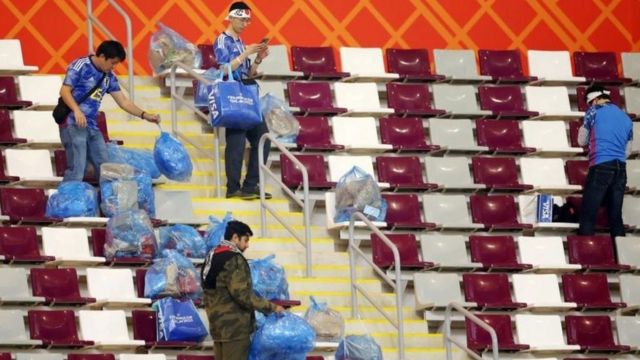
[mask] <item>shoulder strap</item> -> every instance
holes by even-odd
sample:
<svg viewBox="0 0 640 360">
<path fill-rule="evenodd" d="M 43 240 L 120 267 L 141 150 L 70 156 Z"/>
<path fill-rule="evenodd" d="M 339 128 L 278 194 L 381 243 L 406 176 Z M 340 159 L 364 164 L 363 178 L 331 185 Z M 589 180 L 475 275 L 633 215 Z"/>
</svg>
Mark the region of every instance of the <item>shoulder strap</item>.
<svg viewBox="0 0 640 360">
<path fill-rule="evenodd" d="M 103 82 L 107 75 L 107 73 L 103 73 L 103 74 L 102 78 L 98 81 L 94 87 L 85 94 L 82 98 L 77 101 L 78 105 L 84 102 L 97 88 L 101 86 Z"/>
</svg>

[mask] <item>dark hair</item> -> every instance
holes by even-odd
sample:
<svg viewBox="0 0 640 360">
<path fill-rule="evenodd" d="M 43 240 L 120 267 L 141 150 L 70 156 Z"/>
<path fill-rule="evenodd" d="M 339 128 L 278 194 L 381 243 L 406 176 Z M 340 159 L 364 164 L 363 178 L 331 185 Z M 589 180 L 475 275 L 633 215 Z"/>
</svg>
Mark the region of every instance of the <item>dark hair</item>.
<svg viewBox="0 0 640 360">
<path fill-rule="evenodd" d="M 611 100 L 610 96 L 603 92 L 608 91 L 608 90 L 602 86 L 597 84 L 591 86 L 586 89 L 584 97 L 585 101 L 588 104 L 587 98 L 588 94 L 595 92 L 599 92 L 602 93 L 591 101 L 593 101 L 599 99 Z"/>
<path fill-rule="evenodd" d="M 113 40 L 106 40 L 101 43 L 98 47 L 96 51 L 96 56 L 104 55 L 107 60 L 117 58 L 121 61 L 124 61 L 126 58 L 126 53 L 122 44 L 117 41 Z"/>
<path fill-rule="evenodd" d="M 235 220 L 231 220 L 227 225 L 224 236 L 224 240 L 231 240 L 234 234 L 239 237 L 246 236 L 253 236 L 253 233 L 248 225 L 240 221 Z"/>
<path fill-rule="evenodd" d="M 233 3 L 232 3 L 229 9 L 229 12 L 239 9 L 246 10 L 250 10 L 250 8 L 245 2 L 241 1 L 237 1 Z"/>
</svg>

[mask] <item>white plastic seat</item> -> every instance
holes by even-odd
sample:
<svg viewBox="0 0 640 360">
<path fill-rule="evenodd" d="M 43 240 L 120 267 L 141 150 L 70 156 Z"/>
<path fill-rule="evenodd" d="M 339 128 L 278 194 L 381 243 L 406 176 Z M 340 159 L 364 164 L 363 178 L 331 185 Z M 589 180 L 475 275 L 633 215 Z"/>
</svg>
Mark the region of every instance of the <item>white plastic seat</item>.
<svg viewBox="0 0 640 360">
<path fill-rule="evenodd" d="M 525 91 L 527 106 L 529 111 L 534 111 L 540 114 L 534 118 L 548 119 L 546 118 L 557 119 L 574 119 L 584 116 L 584 112 L 571 110 L 568 91 L 566 87 L 562 86 L 547 86 L 543 87 L 533 86 L 526 86 Z"/>
<path fill-rule="evenodd" d="M 118 356 L 118 360 L 167 360 L 166 355 L 162 353 L 144 354 L 127 354 L 123 353 Z"/>
<path fill-rule="evenodd" d="M 479 153 L 488 151 L 488 147 L 484 146 L 478 146 L 474 137 L 474 126 L 472 120 L 468 119 L 458 119 L 454 121 L 447 119 L 443 119 L 429 118 L 429 131 L 432 144 L 441 146 L 448 152 L 462 152 Z"/>
<path fill-rule="evenodd" d="M 0 268 L 0 289 L 0 304 L 35 304 L 42 303 L 45 301 L 44 297 L 38 297 L 32 296 L 30 289 L 29 291 L 28 276 L 25 268 L 15 267 L 9 268 Z"/>
<path fill-rule="evenodd" d="M 459 157 L 449 156 L 447 157 L 425 157 L 425 163 L 427 182 L 437 184 L 446 190 L 451 189 L 470 191 L 476 191 L 487 187 L 482 184 L 477 184 L 473 182 L 469 164 L 469 159 L 466 157 Z"/>
<path fill-rule="evenodd" d="M 640 82 L 640 52 L 622 52 L 621 57 L 623 76 L 632 79 L 634 83 Z"/>
<path fill-rule="evenodd" d="M 632 350 L 636 351 L 640 349 L 640 318 L 637 316 L 616 316 L 615 319 L 618 341 L 619 344 L 631 346 Z"/>
<path fill-rule="evenodd" d="M 14 75 L 30 73 L 38 70 L 38 66 L 29 66 L 24 64 L 20 40 L 16 39 L 0 39 L 0 75 Z"/>
<path fill-rule="evenodd" d="M 626 195 L 624 198 L 622 211 L 623 219 L 624 224 L 626 224 L 634 228 L 634 231 L 640 230 L 640 197 Z"/>
<path fill-rule="evenodd" d="M 559 236 L 537 236 L 533 237 L 525 236 L 520 236 L 516 238 L 521 262 L 533 265 L 534 270 L 541 271 L 552 271 L 556 272 L 569 271 L 577 271 L 582 267 L 578 264 L 568 264 L 565 254 L 563 244 L 563 239 Z"/>
<path fill-rule="evenodd" d="M 42 344 L 41 340 L 34 340 L 30 339 L 27 333 L 24 318 L 24 312 L 20 310 L 0 310 L 0 324 L 4 324 L 0 328 L 0 346 L 5 347 L 34 347 Z"/>
<path fill-rule="evenodd" d="M 632 154 L 637 155 L 640 151 L 640 136 L 634 136 L 632 142 L 631 148 Z M 640 134 L 640 122 L 634 122 L 633 125 L 633 133 L 636 134 Z"/>
<path fill-rule="evenodd" d="M 24 186 L 46 187 L 55 186 L 62 180 L 62 177 L 54 176 L 51 158 L 51 154 L 49 150 L 25 149 L 20 150 L 14 149 L 6 149 L 4 154 L 6 163 L 6 173 L 10 176 L 16 176 L 20 178 L 20 184 Z"/>
<path fill-rule="evenodd" d="M 542 229 L 549 230 L 551 229 L 559 231 L 570 231 L 578 229 L 578 223 L 552 222 L 538 222 L 537 215 L 537 195 L 533 194 L 524 194 L 518 196 L 518 203 L 520 218 L 520 222 L 534 225 L 533 226 L 534 230 Z M 557 196 L 553 198 L 554 204 L 562 205 L 564 201 L 562 197 Z"/>
<path fill-rule="evenodd" d="M 60 353 L 17 353 L 15 357 L 16 360 L 63 360 L 65 359 L 64 354 Z"/>
<path fill-rule="evenodd" d="M 33 76 L 23 75 L 18 77 L 18 81 L 21 99 L 31 101 L 33 102 L 34 107 L 42 109 L 52 109 L 57 105 L 60 89 L 62 85 L 62 78 L 58 75 L 41 75 Z"/>
<path fill-rule="evenodd" d="M 471 85 L 460 85 L 438 84 L 432 84 L 434 108 L 446 110 L 448 114 L 453 117 L 475 117 L 492 115 L 491 111 L 480 109 L 476 95 L 476 89 Z"/>
<path fill-rule="evenodd" d="M 133 283 L 133 272 L 129 269 L 114 269 L 92 268 L 87 268 L 86 272 L 87 280 L 87 287 L 89 296 L 96 299 L 96 305 L 108 307 L 124 307 L 146 306 L 151 304 L 151 299 L 145 298 L 140 298 L 136 296 Z"/>
<path fill-rule="evenodd" d="M 338 182 L 340 178 L 353 168 L 355 165 L 366 173 L 371 175 L 375 180 L 376 174 L 373 164 L 373 157 L 366 155 L 359 155 L 355 156 L 349 155 L 331 155 L 327 157 L 330 181 L 333 182 Z"/>
<path fill-rule="evenodd" d="M 461 235 L 424 234 L 420 236 L 421 253 L 423 261 L 429 261 L 437 264 L 444 269 L 448 268 L 455 269 L 472 269 L 482 267 L 482 264 L 470 262 L 466 246 L 466 239 Z"/>
<path fill-rule="evenodd" d="M 465 82 L 483 82 L 492 80 L 492 76 L 479 75 L 475 54 L 473 50 L 457 50 L 433 49 L 436 73 L 446 76 L 450 81 Z"/>
<path fill-rule="evenodd" d="M 564 167 L 564 161 L 560 158 L 530 158 L 523 157 L 519 161 L 521 175 L 523 183 L 533 185 L 534 191 L 538 191 L 546 193 L 556 193 L 565 194 L 580 191 L 582 187 L 579 185 L 569 185 L 567 179 Z"/>
<path fill-rule="evenodd" d="M 52 147 L 59 146 L 61 143 L 58 126 L 53 119 L 50 111 L 13 111 L 13 124 L 15 137 L 26 139 L 29 144 L 33 146 Z"/>
<path fill-rule="evenodd" d="M 283 101 L 286 104 L 288 104 L 285 94 L 285 87 L 282 81 L 273 81 L 257 80 L 260 96 L 264 96 L 268 93 L 278 99 Z"/>
<path fill-rule="evenodd" d="M 640 88 L 634 87 L 625 87 L 624 90 L 625 107 L 627 112 L 630 113 L 636 114 L 636 116 L 640 116 Z"/>
<path fill-rule="evenodd" d="M 395 73 L 387 73 L 385 70 L 382 49 L 378 48 L 339 47 L 341 61 L 342 71 L 350 73 L 350 76 L 344 79 L 344 81 L 373 81 L 386 82 L 400 77 Z"/>
<path fill-rule="evenodd" d="M 626 163 L 627 181 L 627 187 L 631 188 L 637 195 L 640 191 L 640 160 L 636 159 L 627 159 Z"/>
<path fill-rule="evenodd" d="M 535 148 L 539 154 L 547 156 L 569 156 L 582 153 L 584 150 L 579 147 L 571 147 L 568 140 L 565 121 L 540 121 L 528 120 L 521 122 L 524 146 Z"/>
<path fill-rule="evenodd" d="M 619 236 L 615 238 L 618 263 L 632 266 L 635 270 L 640 269 L 640 237 L 634 236 L 627 236 L 623 237 Z"/>
<path fill-rule="evenodd" d="M 258 69 L 258 77 L 266 78 L 294 79 L 303 76 L 303 73 L 298 71 L 292 71 L 289 61 L 289 57 L 286 45 L 268 45 L 269 52 L 269 56 L 263 59 Z"/>
<path fill-rule="evenodd" d="M 380 116 L 394 113 L 394 109 L 384 108 L 381 105 L 376 84 L 371 82 L 361 83 L 347 83 L 337 82 L 333 84 L 336 106 L 347 109 L 347 112 L 340 115 L 375 116 Z"/>
<path fill-rule="evenodd" d="M 567 345 L 564 339 L 560 315 L 541 315 L 515 314 L 515 320 L 519 343 L 530 345 L 530 351 L 575 351 L 580 350 L 580 345 Z"/>
<path fill-rule="evenodd" d="M 325 207 L 326 225 L 328 229 L 340 229 L 345 228 L 349 226 L 349 221 L 335 222 L 334 218 L 336 213 L 335 205 L 336 206 L 335 192 L 325 192 Z M 360 221 L 355 221 L 354 226 L 358 228 L 368 228 L 364 222 Z M 387 226 L 386 222 L 382 222 L 374 221 L 373 225 L 379 228 L 383 228 Z M 370 233 L 369 229 L 366 234 Z M 342 233 L 341 236 L 342 239 Z"/>
<path fill-rule="evenodd" d="M 145 340 L 130 340 L 129 335 L 126 317 L 124 310 L 80 310 L 78 313 L 80 329 L 80 335 L 83 340 L 93 341 L 96 347 L 103 348 L 122 348 L 144 346 Z"/>
<path fill-rule="evenodd" d="M 191 193 L 188 191 L 174 191 L 154 190 L 156 217 L 158 219 L 164 220 L 172 224 L 203 224 L 208 222 L 205 218 L 199 220 L 194 214 L 194 210 Z"/>
<path fill-rule="evenodd" d="M 53 256 L 57 259 L 52 262 L 58 265 L 87 265 L 103 263 L 107 260 L 103 257 L 99 257 L 91 256 L 89 248 L 87 229 L 83 228 L 70 228 L 44 227 L 41 229 L 42 235 L 42 241 L 44 254 L 48 256 Z"/>
<path fill-rule="evenodd" d="M 579 77 L 573 76 L 572 71 L 570 55 L 568 51 L 552 51 L 528 50 L 527 54 L 528 58 L 529 70 L 529 75 L 539 77 L 536 83 L 559 84 L 575 84 L 586 81 L 586 77 Z"/>
<path fill-rule="evenodd" d="M 451 302 L 456 302 L 462 304 L 467 307 L 474 307 L 478 304 L 472 303 L 466 303 L 462 294 L 458 274 L 454 273 L 417 272 L 413 274 L 415 298 L 416 304 L 416 310 L 421 310 L 435 308 L 445 308 Z"/>
<path fill-rule="evenodd" d="M 528 308 L 534 310 L 556 311 L 567 310 L 577 307 L 577 304 L 564 302 L 561 297 L 559 288 L 557 275 L 553 274 L 513 274 L 512 279 L 515 301 L 527 304 Z"/>
<path fill-rule="evenodd" d="M 627 308 L 623 310 L 627 312 L 632 311 L 634 312 L 640 310 L 640 276 L 636 275 L 628 274 L 620 274 L 619 277 L 620 297 L 621 301 L 627 304 Z"/>
<path fill-rule="evenodd" d="M 376 120 L 372 117 L 336 117 L 331 118 L 332 132 L 335 143 L 342 144 L 350 151 L 383 151 L 392 149 L 392 145 L 388 144 L 382 144 L 379 139 L 376 124 Z"/>
<path fill-rule="evenodd" d="M 426 221 L 431 222 L 436 224 L 438 228 L 445 230 L 454 229 L 479 229 L 484 226 L 481 224 L 476 224 L 472 222 L 466 196 L 461 194 L 457 195 L 429 194 L 424 194 L 422 203 Z"/>
</svg>

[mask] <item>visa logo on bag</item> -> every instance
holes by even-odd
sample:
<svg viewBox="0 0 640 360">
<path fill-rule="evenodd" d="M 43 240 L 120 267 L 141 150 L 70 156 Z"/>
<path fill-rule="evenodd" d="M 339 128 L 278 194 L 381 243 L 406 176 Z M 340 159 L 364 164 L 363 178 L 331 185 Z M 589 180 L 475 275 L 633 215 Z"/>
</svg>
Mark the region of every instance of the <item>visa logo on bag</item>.
<svg viewBox="0 0 640 360">
<path fill-rule="evenodd" d="M 546 194 L 541 194 L 537 196 L 537 222 L 542 223 L 548 223 L 552 222 L 553 204 L 553 196 Z"/>
</svg>

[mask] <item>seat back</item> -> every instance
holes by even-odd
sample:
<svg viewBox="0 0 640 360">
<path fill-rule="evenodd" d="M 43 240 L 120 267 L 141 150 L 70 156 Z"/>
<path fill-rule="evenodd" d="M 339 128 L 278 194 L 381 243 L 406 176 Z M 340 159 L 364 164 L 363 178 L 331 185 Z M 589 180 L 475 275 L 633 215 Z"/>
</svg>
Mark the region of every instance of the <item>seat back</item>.
<svg viewBox="0 0 640 360">
<path fill-rule="evenodd" d="M 463 285 L 466 301 L 475 302 L 482 304 L 493 304 L 491 303 L 503 304 L 512 302 L 509 284 L 509 280 L 507 274 L 477 274 L 465 273 L 462 275 L 463 281 Z"/>
<path fill-rule="evenodd" d="M 391 117 L 387 118 L 379 118 L 380 135 L 382 143 L 400 147 L 425 147 L 426 145 L 424 127 L 420 118 L 400 118 Z"/>
<path fill-rule="evenodd" d="M 358 148 L 361 147 L 375 147 L 380 145 L 375 118 L 371 117 L 340 117 L 336 116 L 331 118 L 333 137 L 336 143 L 350 147 Z M 359 136 L 352 136 L 357 133 Z"/>
<path fill-rule="evenodd" d="M 614 342 L 610 317 L 607 315 L 584 316 L 566 315 L 565 320 L 567 343 L 571 345 L 590 346 L 615 346 Z"/>
<path fill-rule="evenodd" d="M 291 49 L 292 56 L 293 70 L 297 71 L 301 71 L 305 73 L 311 73 L 315 72 L 320 73 L 335 73 L 337 70 L 334 53 L 332 47 L 308 47 L 292 46 Z"/>
<path fill-rule="evenodd" d="M 636 81 L 640 79 L 640 52 L 621 52 L 621 56 L 623 75 L 628 78 L 630 78 Z"/>
<path fill-rule="evenodd" d="M 476 96 L 475 88 L 471 85 L 460 85 L 438 84 L 433 84 L 432 87 L 433 93 L 434 105 L 436 108 L 445 110 L 454 113 L 461 113 L 476 112 L 480 110 Z"/>
<path fill-rule="evenodd" d="M 623 206 L 622 210 L 623 214 L 623 223 L 636 228 L 640 225 L 640 202 L 638 197 L 626 197 Z"/>
<path fill-rule="evenodd" d="M 501 157 L 475 156 L 471 159 L 474 181 L 475 183 L 489 185 L 487 186 L 506 185 L 515 185 L 520 183 L 518 177 L 518 169 L 514 158 L 508 157 Z"/>
<path fill-rule="evenodd" d="M 13 68 L 20 68 L 24 67 L 22 50 L 21 47 L 21 43 L 19 39 L 0 39 L 0 64 L 3 64 L 3 67 L 10 69 Z"/>
<path fill-rule="evenodd" d="M 155 200 L 156 218 L 166 220 L 175 223 L 189 221 L 194 218 L 194 211 L 191 194 L 189 191 L 169 191 L 155 190 L 154 193 Z"/>
<path fill-rule="evenodd" d="M 33 296 L 40 296 L 57 300 L 61 300 L 76 299 L 80 298 L 80 293 L 77 275 L 75 268 L 48 269 L 42 268 L 32 268 L 30 274 Z"/>
<path fill-rule="evenodd" d="M 43 189 L 29 188 L 4 188 L 0 190 L 0 203 L 3 215 L 18 217 L 25 217 L 44 218 L 45 214 L 47 200 Z"/>
<path fill-rule="evenodd" d="M 381 107 L 376 84 L 372 82 L 370 83 L 350 83 L 336 82 L 334 85 L 334 90 L 336 105 L 339 107 L 350 109 L 359 109 L 363 108 L 370 109 L 377 109 Z"/>
<path fill-rule="evenodd" d="M 565 168 L 568 179 L 568 183 L 572 185 L 579 185 L 584 186 L 586 182 L 586 178 L 588 173 L 588 160 L 567 160 L 565 164 Z"/>
<path fill-rule="evenodd" d="M 202 60 L 201 69 L 205 70 L 211 68 L 219 68 L 215 56 L 214 49 L 212 44 L 198 44 L 197 46 L 202 56 Z"/>
<path fill-rule="evenodd" d="M 551 348 L 565 346 L 564 337 L 560 315 L 542 315 L 520 314 L 516 314 L 515 317 L 516 326 L 519 342 L 527 344 L 532 348 L 540 347 L 541 348 L 549 347 Z"/>
<path fill-rule="evenodd" d="M 20 90 L 20 95 L 21 99 L 31 101 L 35 104 L 38 104 L 44 106 L 56 106 L 59 95 L 59 92 L 62 85 L 62 78 L 58 75 L 49 75 L 27 76 L 23 75 L 18 77 L 18 82 Z"/>
<path fill-rule="evenodd" d="M 42 244 L 45 255 L 54 256 L 60 258 L 85 258 L 90 257 L 90 254 L 88 242 L 88 234 L 86 229 L 82 228 L 68 228 L 45 227 L 41 228 L 42 236 Z"/>
<path fill-rule="evenodd" d="M 196 355 L 184 354 L 180 354 L 176 356 L 176 360 L 215 360 L 215 357 L 212 355 Z M 317 360 L 319 359 L 314 359 Z"/>
<path fill-rule="evenodd" d="M 498 346 L 505 346 L 514 345 L 513 333 L 510 315 L 494 315 L 474 314 L 492 328 L 495 330 L 498 342 Z M 467 343 L 468 347 L 475 350 L 481 350 L 486 348 L 492 346 L 492 342 L 490 334 L 468 318 L 465 319 Z"/>
<path fill-rule="evenodd" d="M 523 77 L 523 73 L 520 54 L 518 50 L 487 50 L 479 49 L 478 53 L 480 72 L 483 75 L 487 75 L 502 79 L 506 79 Z"/>
<path fill-rule="evenodd" d="M 0 109 L 0 141 L 12 142 L 16 140 L 13 134 L 13 122 L 9 114 L 9 110 L 5 109 Z"/>
<path fill-rule="evenodd" d="M 469 224 L 472 222 L 469 214 L 469 210 L 466 195 L 461 195 L 425 194 L 423 197 L 423 204 L 425 217 L 426 221 L 444 225 L 451 224 Z"/>
<path fill-rule="evenodd" d="M 470 146 L 475 146 L 476 142 L 474 138 L 472 121 L 468 119 L 458 119 L 454 121 L 443 119 L 430 118 L 429 121 L 429 131 L 431 140 L 434 144 L 447 147 L 451 149 L 462 148 L 467 148 Z"/>
<path fill-rule="evenodd" d="M 604 304 L 611 303 L 611 298 L 607 281 L 607 274 L 562 274 L 562 288 L 565 301 L 570 302 L 574 302 L 580 304 Z"/>
<path fill-rule="evenodd" d="M 462 235 L 422 235 L 420 238 L 420 244 L 422 259 L 425 261 L 429 261 L 443 265 L 450 264 L 464 264 L 469 263 L 469 258 L 467 254 L 466 241 Z M 426 218 L 430 221 L 429 217 Z"/>
<path fill-rule="evenodd" d="M 640 305 L 640 276 L 629 274 L 620 274 L 619 277 L 620 297 L 621 301 L 625 303 L 629 306 L 636 306 Z"/>
<path fill-rule="evenodd" d="M 294 82 L 288 82 L 287 87 L 289 99 L 289 104 L 294 107 L 298 107 L 302 109 L 315 108 L 333 108 L 331 88 L 328 82 L 306 82 L 296 81 Z"/>
<path fill-rule="evenodd" d="M 389 72 L 393 73 L 397 73 L 401 75 L 426 76 L 431 75 L 429 56 L 427 49 L 409 49 L 387 48 L 385 52 L 386 53 L 387 67 Z"/>
<path fill-rule="evenodd" d="M 287 102 L 285 94 L 285 89 L 284 85 L 281 81 L 267 80 L 258 80 L 257 82 L 260 90 L 260 94 L 263 95 L 268 93 L 280 100 L 286 104 Z"/>
<path fill-rule="evenodd" d="M 581 121 L 578 120 L 568 121 L 569 133 L 569 141 L 572 147 L 580 147 L 579 143 L 578 142 L 578 135 L 580 127 L 582 126 Z M 586 146 L 584 151 L 588 152 L 588 148 Z"/>
<path fill-rule="evenodd" d="M 129 269 L 114 269 L 92 268 L 86 268 L 86 275 L 88 294 L 92 297 L 100 300 L 107 299 L 133 299 L 137 298 L 134 290 L 133 281 L 133 272 Z"/>
<path fill-rule="evenodd" d="M 569 263 L 585 265 L 616 265 L 613 249 L 613 245 L 610 235 L 604 235 L 582 236 L 576 235 L 567 235 L 567 246 L 569 259 Z"/>
<path fill-rule="evenodd" d="M 0 327 L 0 339 L 8 342 L 11 341 L 21 341 L 28 340 L 28 336 L 27 334 L 22 310 L 0 310 L 0 322 L 5 325 Z"/>
<path fill-rule="evenodd" d="M 327 117 L 313 116 L 308 117 L 297 117 L 300 126 L 300 130 L 296 140 L 298 144 L 312 146 L 310 145 L 325 146 L 332 144 L 331 135 L 331 131 Z"/>
<path fill-rule="evenodd" d="M 15 357 L 16 359 L 17 360 L 64 360 L 64 354 L 58 353 L 17 353 Z"/>
<path fill-rule="evenodd" d="M 4 227 L 0 227 L 0 255 L 22 258 L 40 258 L 40 252 L 36 231 L 34 227 Z"/>
<path fill-rule="evenodd" d="M 106 239 L 106 228 L 92 228 L 91 231 L 91 249 L 94 256 L 104 257 L 104 247 Z"/>
<path fill-rule="evenodd" d="M 167 356 L 163 353 L 145 354 L 125 354 L 123 353 L 119 355 L 118 359 L 121 360 L 167 360 Z"/>
<path fill-rule="evenodd" d="M 563 86 L 547 86 L 543 87 L 535 86 L 525 86 L 525 92 L 528 110 L 549 114 L 555 114 L 565 112 L 571 110 L 567 88 Z"/>
<path fill-rule="evenodd" d="M 458 78 L 473 77 L 478 75 L 476 60 L 474 50 L 455 50 L 433 49 L 436 73 L 444 75 L 448 77 Z"/>
<path fill-rule="evenodd" d="M 568 196 L 565 198 L 565 202 L 578 219 L 579 218 L 582 205 L 582 197 L 576 196 Z M 603 204 L 598 209 L 596 215 L 596 227 L 603 228 L 608 228 L 609 226 L 608 217 L 606 213 L 606 209 Z M 623 222 L 627 214 L 624 213 L 625 207 L 623 204 Z M 630 201 L 629 201 L 624 202 L 629 205 Z M 627 198 L 632 200 L 632 197 Z"/>
<path fill-rule="evenodd" d="M 338 182 L 342 176 L 352 169 L 355 165 L 361 169 L 366 173 L 371 175 L 375 180 L 375 173 L 373 167 L 373 162 L 371 157 L 366 155 L 356 156 L 345 156 L 329 155 L 328 160 L 330 179 L 333 182 Z"/>
<path fill-rule="evenodd" d="M 499 112 L 502 111 L 525 111 L 524 106 L 524 102 L 521 91 L 519 86 L 478 86 L 478 92 L 480 103 L 480 108 L 483 110 L 487 110 Z"/>
<path fill-rule="evenodd" d="M 354 74 L 380 74 L 385 73 L 384 63 L 382 49 L 377 48 L 340 47 L 339 51 L 341 60 L 342 71 L 348 72 Z"/>
<path fill-rule="evenodd" d="M 526 184 L 530 184 L 536 187 L 558 187 L 567 186 L 568 184 L 564 169 L 564 164 L 562 158 L 528 158 L 524 157 L 520 159 L 520 170 L 522 181 Z"/>
<path fill-rule="evenodd" d="M 512 282 L 515 301 L 530 304 L 558 304 L 562 302 L 558 285 L 558 279 L 556 274 L 512 274 Z"/>
<path fill-rule="evenodd" d="M 481 146 L 486 146 L 492 149 L 499 149 L 520 148 L 523 146 L 522 135 L 518 122 L 514 120 L 501 120 L 499 121 L 483 119 L 475 119 L 477 142 Z"/>
<path fill-rule="evenodd" d="M 400 257 L 400 265 L 405 264 L 414 264 L 419 263 L 417 244 L 417 241 L 414 234 L 385 234 L 393 243 L 397 247 Z M 392 251 L 377 234 L 373 233 L 370 235 L 372 256 L 374 263 L 381 268 L 386 268 L 395 265 Z"/>
<path fill-rule="evenodd" d="M 414 283 L 414 289 L 417 305 L 424 304 L 432 304 L 436 307 L 445 307 L 452 302 L 464 302 L 459 283 L 458 275 L 454 273 L 420 272 L 415 272 L 413 275 Z"/>
<path fill-rule="evenodd" d="M 118 343 L 126 343 L 130 341 L 127 324 L 126 317 L 124 310 L 80 310 L 78 314 L 80 326 L 80 332 L 83 339 L 97 342 Z"/>
<path fill-rule="evenodd" d="M 524 146 L 542 149 L 548 149 L 569 148 L 569 145 L 567 137 L 566 124 L 562 121 L 557 121 L 528 121 L 522 122 L 522 129 L 524 142 Z"/>
<path fill-rule="evenodd" d="M 427 84 L 403 84 L 392 82 L 386 84 L 388 106 L 394 109 L 398 112 L 409 111 L 426 111 L 431 110 L 431 98 Z"/>
<path fill-rule="evenodd" d="M 317 184 L 325 184 L 327 181 L 326 167 L 323 155 L 307 155 L 301 154 L 299 155 L 295 155 L 296 159 L 302 163 L 307 172 L 310 186 Z M 302 173 L 292 161 L 283 154 L 280 155 L 281 177 L 284 184 L 291 188 L 295 188 L 302 185 L 303 181 Z"/>
<path fill-rule="evenodd" d="M 422 176 L 420 159 L 416 156 L 393 157 L 389 156 L 378 156 L 375 164 L 379 181 L 385 183 L 405 185 L 415 185 L 424 183 L 423 176 Z"/>
<path fill-rule="evenodd" d="M 97 121 L 97 125 L 102 135 L 105 142 L 107 142 L 111 141 L 110 137 L 109 136 L 108 127 L 106 118 L 106 114 L 102 111 L 98 111 Z"/>
<path fill-rule="evenodd" d="M 585 97 L 587 88 L 583 86 L 579 86 L 581 87 L 576 87 L 576 95 L 578 110 L 581 111 L 588 111 L 589 106 L 586 102 Z M 621 99 L 620 89 L 616 87 L 605 87 L 610 92 L 609 95 L 611 99 L 611 102 L 621 108 L 623 108 L 622 97 Z"/>
<path fill-rule="evenodd" d="M 143 340 L 147 342 L 157 342 L 157 311 L 139 310 L 131 310 L 131 317 L 133 332 L 133 338 L 136 340 Z"/>
<path fill-rule="evenodd" d="M 508 224 L 513 224 L 518 223 L 516 205 L 513 197 L 509 195 L 495 195 L 491 196 L 487 195 L 470 195 L 470 203 L 473 222 L 491 225 Z"/>
<path fill-rule="evenodd" d="M 291 71 L 288 52 L 286 45 L 268 45 L 269 56 L 263 59 L 260 67 L 259 72 L 267 74 L 272 73 L 279 74 L 286 73 Z"/>
<path fill-rule="evenodd" d="M 537 236 L 533 237 L 525 236 L 519 236 L 517 239 L 518 246 L 521 262 L 532 264 L 535 266 L 554 265 L 566 265 L 567 263 L 562 238 L 558 236 Z"/>
<path fill-rule="evenodd" d="M 552 51 L 528 50 L 527 52 L 529 69 L 529 74 L 543 79 L 558 79 L 569 78 L 573 77 L 572 73 L 570 55 L 568 51 Z"/>
<path fill-rule="evenodd" d="M 442 185 L 445 187 L 467 186 L 473 184 L 469 166 L 469 160 L 467 157 L 451 156 L 445 157 L 426 157 L 425 160 L 426 173 L 428 182 Z"/>
<path fill-rule="evenodd" d="M 617 257 L 620 264 L 627 264 L 633 266 L 637 268 L 640 267 L 640 238 L 632 236 L 627 236 L 623 237 L 619 236 L 615 238 Z"/>
<path fill-rule="evenodd" d="M 575 67 L 575 73 L 577 76 L 581 76 L 592 79 L 600 79 L 604 80 L 609 79 L 619 79 L 618 67 L 615 52 L 592 52 L 574 51 L 573 56 Z"/>
<path fill-rule="evenodd" d="M 640 186 L 640 160 L 636 159 L 627 159 L 626 162 L 627 182 L 627 186 L 638 189 Z"/>
<path fill-rule="evenodd" d="M 31 338 L 37 340 L 70 343 L 79 341 L 75 315 L 73 310 L 28 310 L 28 317 L 30 333 Z"/>
<path fill-rule="evenodd" d="M 0 104 L 4 103 L 8 105 L 15 103 L 19 100 L 16 87 L 15 81 L 13 76 L 0 76 Z"/>
<path fill-rule="evenodd" d="M 385 220 L 388 224 L 401 223 L 417 224 L 422 223 L 422 220 L 420 202 L 417 195 L 413 194 L 395 194 L 383 193 L 382 196 L 387 202 L 387 210 Z"/>
<path fill-rule="evenodd" d="M 0 283 L 0 298 L 7 297 L 27 297 L 31 296 L 29 289 L 28 279 L 27 274 L 24 268 L 16 267 L 9 267 L 5 268 L 0 268 L 0 278 L 3 279 Z"/>
<path fill-rule="evenodd" d="M 640 334 L 640 319 L 635 316 L 622 316 L 618 315 L 615 319 L 618 341 L 621 344 L 628 345 L 634 347 L 640 347 L 640 337 L 637 335 Z"/>
<path fill-rule="evenodd" d="M 627 112 L 636 114 L 640 114 L 640 88 L 630 87 L 624 87 L 624 93 L 625 105 Z"/>
<path fill-rule="evenodd" d="M 471 261 L 491 265 L 510 265 L 517 264 L 516 248 L 514 240 L 512 236 L 489 236 L 471 235 L 469 238 Z"/>
<path fill-rule="evenodd" d="M 83 353 L 70 353 L 68 354 L 67 355 L 67 360 L 115 360 L 115 358 L 114 354 L 108 353 L 97 354 Z"/>
<path fill-rule="evenodd" d="M 41 149 L 26 149 L 22 150 L 12 149 L 5 149 L 5 156 L 7 175 L 19 177 L 23 179 L 46 178 L 51 178 L 54 176 L 51 158 L 51 154 L 49 150 Z"/>
<path fill-rule="evenodd" d="M 16 137 L 26 139 L 31 142 L 40 143 L 51 143 L 56 144 L 61 143 L 58 125 L 51 119 L 51 112 L 45 111 L 27 111 L 17 110 L 13 112 L 13 123 L 15 135 Z M 57 95 L 59 89 L 56 92 Z"/>
</svg>

